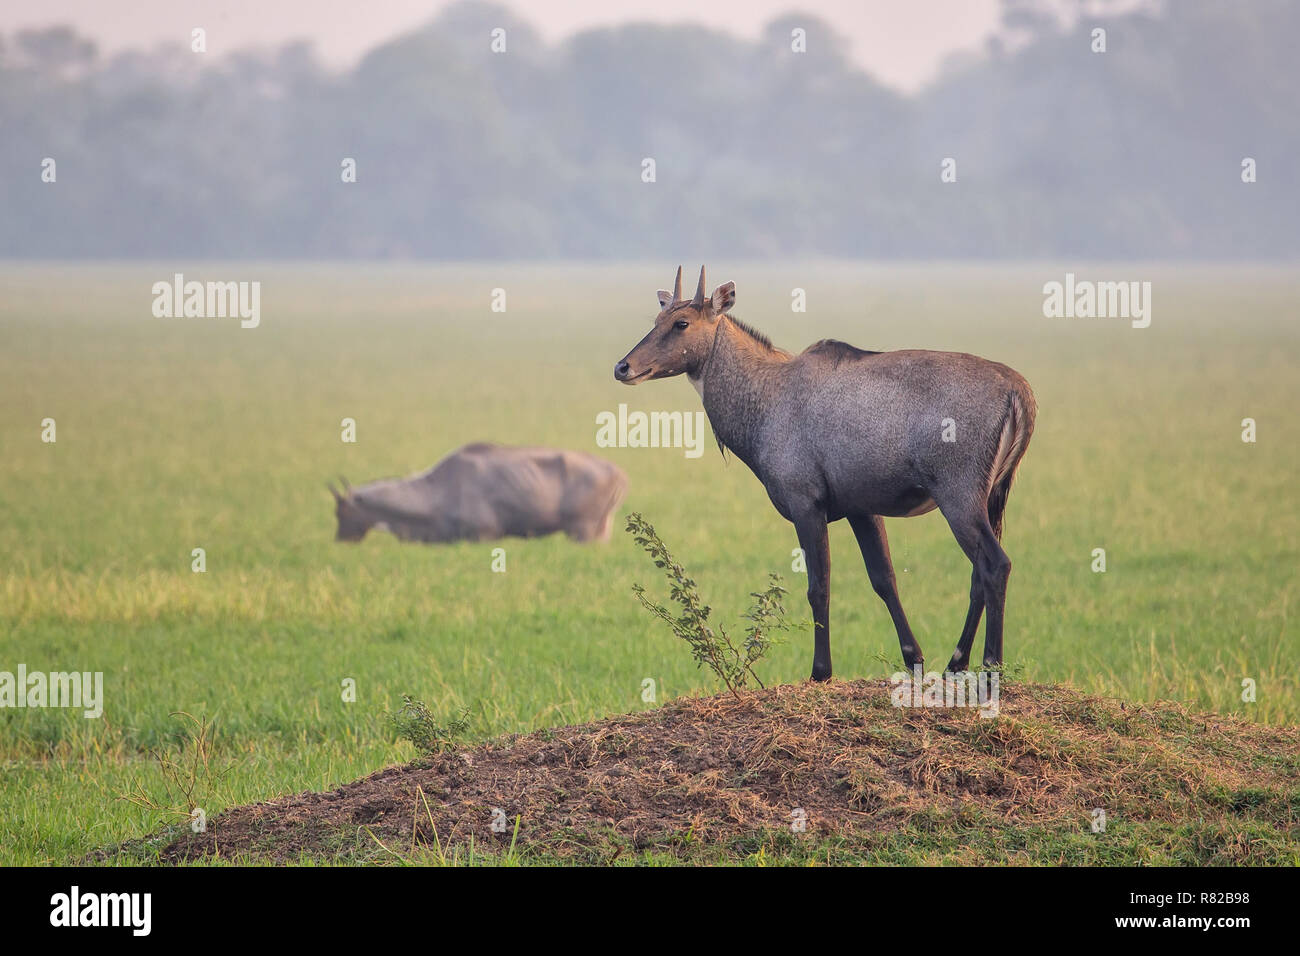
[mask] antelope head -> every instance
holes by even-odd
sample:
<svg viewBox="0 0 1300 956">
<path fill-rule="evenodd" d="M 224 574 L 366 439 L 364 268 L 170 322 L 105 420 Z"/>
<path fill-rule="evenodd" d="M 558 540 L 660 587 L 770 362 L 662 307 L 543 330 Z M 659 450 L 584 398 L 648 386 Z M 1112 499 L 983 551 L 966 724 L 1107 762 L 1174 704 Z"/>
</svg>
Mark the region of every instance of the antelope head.
<svg viewBox="0 0 1300 956">
<path fill-rule="evenodd" d="M 337 523 L 336 540 L 354 542 L 362 540 L 366 534 L 376 523 L 363 507 L 354 500 L 352 489 L 345 478 L 340 477 L 342 491 L 336 490 L 333 484 L 326 484 L 335 501 Z"/>
<path fill-rule="evenodd" d="M 720 318 L 731 309 L 735 301 L 735 284 L 729 281 L 719 286 L 706 298 L 705 270 L 702 266 L 695 296 L 690 300 L 682 300 L 682 269 L 678 268 L 672 294 L 663 289 L 657 293 L 660 311 L 651 330 L 614 368 L 615 379 L 631 386 L 647 380 L 676 376 L 684 373 L 693 378 L 698 378 L 702 367 L 710 353 Z"/>
</svg>

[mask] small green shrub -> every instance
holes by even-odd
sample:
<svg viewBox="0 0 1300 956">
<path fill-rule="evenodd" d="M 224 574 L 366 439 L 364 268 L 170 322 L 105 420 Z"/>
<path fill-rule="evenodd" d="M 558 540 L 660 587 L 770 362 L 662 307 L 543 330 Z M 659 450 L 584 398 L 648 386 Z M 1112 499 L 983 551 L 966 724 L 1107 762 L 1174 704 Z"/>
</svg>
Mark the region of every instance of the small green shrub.
<svg viewBox="0 0 1300 956">
<path fill-rule="evenodd" d="M 387 714 L 388 719 L 400 737 L 411 741 L 420 753 L 435 753 L 453 749 L 456 744 L 456 738 L 464 734 L 470 726 L 469 709 L 464 710 L 459 716 L 452 719 L 444 726 L 440 724 L 423 701 L 414 700 L 408 695 L 402 695 L 403 705 L 399 710 Z"/>
<path fill-rule="evenodd" d="M 664 570 L 669 582 L 671 600 L 681 606 L 681 614 L 675 615 L 666 607 L 646 597 L 645 590 L 640 584 L 633 584 L 633 590 L 643 607 L 667 624 L 676 636 L 686 641 L 698 666 L 708 665 L 734 696 L 739 697 L 739 691 L 749 686 L 749 679 L 763 686 L 753 668 L 777 641 L 772 632 L 787 630 L 791 626 L 784 619 L 783 595 L 787 594 L 778 575 L 772 573 L 766 589 L 750 594 L 756 600 L 742 617 L 747 620 L 746 637 L 741 647 L 737 648 L 722 626 L 714 627 L 707 622 L 712 609 L 701 601 L 696 584 L 676 561 L 651 524 L 640 513 L 631 513 L 628 518 L 626 529 L 652 558 L 656 566 Z"/>
</svg>

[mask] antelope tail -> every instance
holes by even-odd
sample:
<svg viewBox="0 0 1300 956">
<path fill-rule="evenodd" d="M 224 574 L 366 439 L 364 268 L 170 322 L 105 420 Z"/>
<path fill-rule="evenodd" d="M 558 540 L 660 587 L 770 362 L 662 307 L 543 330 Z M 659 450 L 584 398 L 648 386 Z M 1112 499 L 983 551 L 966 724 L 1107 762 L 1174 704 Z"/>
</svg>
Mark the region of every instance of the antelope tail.
<svg viewBox="0 0 1300 956">
<path fill-rule="evenodd" d="M 1008 490 L 1026 450 L 1033 431 L 1035 411 L 1032 396 L 1028 402 L 1015 390 L 1008 395 L 1008 402 L 996 451 L 993 460 L 990 485 L 995 488 L 1005 486 Z"/>
</svg>

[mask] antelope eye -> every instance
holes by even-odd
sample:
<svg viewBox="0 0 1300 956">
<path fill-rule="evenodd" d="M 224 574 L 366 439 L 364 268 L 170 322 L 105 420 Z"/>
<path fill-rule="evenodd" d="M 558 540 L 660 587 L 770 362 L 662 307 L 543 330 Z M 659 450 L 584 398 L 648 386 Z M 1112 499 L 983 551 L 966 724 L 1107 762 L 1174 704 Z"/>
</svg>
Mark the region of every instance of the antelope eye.
<svg viewBox="0 0 1300 956">
<path fill-rule="evenodd" d="M 674 328 L 681 330 L 686 330 L 689 326 L 689 322 L 686 320 L 679 320 L 674 323 Z"/>
</svg>

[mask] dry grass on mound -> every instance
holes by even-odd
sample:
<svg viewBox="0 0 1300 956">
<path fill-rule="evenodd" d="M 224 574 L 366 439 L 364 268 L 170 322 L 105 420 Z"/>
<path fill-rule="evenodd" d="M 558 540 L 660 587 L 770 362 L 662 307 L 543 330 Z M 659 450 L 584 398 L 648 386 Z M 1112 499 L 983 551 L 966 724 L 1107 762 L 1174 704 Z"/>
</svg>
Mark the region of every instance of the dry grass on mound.
<svg viewBox="0 0 1300 956">
<path fill-rule="evenodd" d="M 895 709 L 885 682 L 786 685 L 744 696 L 676 699 L 658 709 L 597 722 L 511 737 L 386 769 L 328 793 L 306 793 L 226 811 L 201 834 L 184 833 L 162 850 L 163 861 L 209 857 L 286 861 L 307 857 L 350 859 L 431 854 L 439 861 L 472 845 L 479 855 L 514 845 L 541 859 L 596 862 L 648 852 L 682 860 L 710 854 L 725 860 L 770 833 L 778 857 L 797 845 L 840 847 L 839 859 L 861 862 L 1133 862 L 1274 863 L 1296 860 L 1300 806 L 1300 729 L 1258 726 L 1239 719 L 1190 713 L 1177 704 L 1133 705 L 1040 685 L 1003 686 L 999 717 L 986 719 L 973 709 Z M 1107 833 L 1091 832 L 1094 808 L 1106 810 Z M 792 834 L 792 813 L 806 813 L 806 833 Z M 510 820 L 506 833 L 492 831 L 494 809 Z"/>
</svg>

